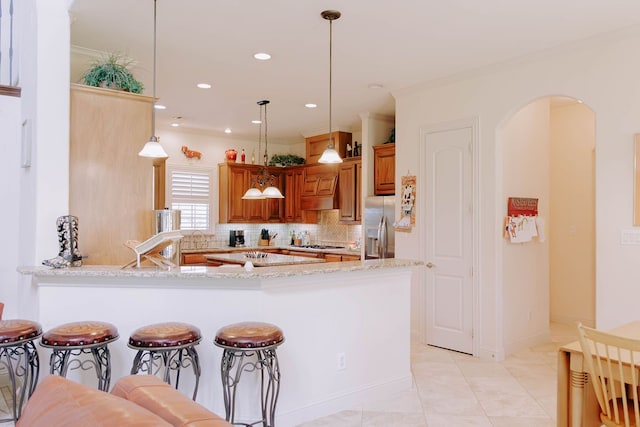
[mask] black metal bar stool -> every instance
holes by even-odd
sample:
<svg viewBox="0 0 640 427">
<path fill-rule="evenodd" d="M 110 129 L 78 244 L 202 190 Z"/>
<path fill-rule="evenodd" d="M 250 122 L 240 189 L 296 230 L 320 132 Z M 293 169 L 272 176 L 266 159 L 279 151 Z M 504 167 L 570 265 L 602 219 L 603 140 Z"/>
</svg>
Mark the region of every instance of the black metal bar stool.
<svg viewBox="0 0 640 427">
<path fill-rule="evenodd" d="M 215 345 L 224 349 L 221 364 L 221 373 L 226 420 L 231 423 L 249 426 L 260 423 L 267 427 L 274 427 L 275 412 L 280 386 L 280 372 L 276 349 L 284 340 L 283 332 L 280 328 L 272 324 L 260 322 L 243 322 L 225 326 L 218 330 L 214 341 Z M 262 419 L 252 423 L 235 423 L 235 402 L 237 386 L 244 371 L 251 372 L 260 370 L 261 392 L 261 403 Z"/>
<path fill-rule="evenodd" d="M 68 370 L 80 369 L 84 370 L 95 369 L 99 390 L 108 391 L 111 377 L 110 354 L 108 344 L 118 339 L 118 329 L 110 323 L 97 321 L 82 321 L 64 324 L 53 328 L 43 334 L 40 342 L 41 346 L 53 349 L 50 359 L 50 373 L 66 377 Z M 92 359 L 83 360 L 79 357 L 83 354 L 92 354 Z"/>
<path fill-rule="evenodd" d="M 0 320 L 0 364 L 7 368 L 11 385 L 13 418 L 4 419 L 0 421 L 17 421 L 21 414 L 22 409 L 26 401 L 33 393 L 37 384 L 39 373 L 39 358 L 34 342 L 42 333 L 41 325 L 33 321 L 20 319 Z"/>
<path fill-rule="evenodd" d="M 202 339 L 200 330 L 196 327 L 187 323 L 173 322 L 168 322 L 144 326 L 134 331 L 129 338 L 128 346 L 137 351 L 131 370 L 131 375 L 146 371 L 148 374 L 155 375 L 162 369 L 162 380 L 169 384 L 175 383 L 175 388 L 178 389 L 181 369 L 192 366 L 195 378 L 195 384 L 192 399 L 196 399 L 201 371 L 198 354 L 195 347 Z M 170 378 L 174 372 L 175 382 Z"/>
</svg>

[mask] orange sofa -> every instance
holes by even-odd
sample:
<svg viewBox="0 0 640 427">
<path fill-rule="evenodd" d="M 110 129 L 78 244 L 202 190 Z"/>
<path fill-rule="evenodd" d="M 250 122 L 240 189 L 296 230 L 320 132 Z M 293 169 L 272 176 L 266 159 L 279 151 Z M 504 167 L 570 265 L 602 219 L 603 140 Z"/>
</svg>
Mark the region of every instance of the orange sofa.
<svg viewBox="0 0 640 427">
<path fill-rule="evenodd" d="M 25 406 L 16 427 L 150 427 L 176 426 L 185 427 L 231 427 L 224 419 L 213 413 L 153 375 L 129 375 L 118 380 L 109 394 L 83 385 L 56 375 L 48 375 L 41 380 Z"/>
</svg>

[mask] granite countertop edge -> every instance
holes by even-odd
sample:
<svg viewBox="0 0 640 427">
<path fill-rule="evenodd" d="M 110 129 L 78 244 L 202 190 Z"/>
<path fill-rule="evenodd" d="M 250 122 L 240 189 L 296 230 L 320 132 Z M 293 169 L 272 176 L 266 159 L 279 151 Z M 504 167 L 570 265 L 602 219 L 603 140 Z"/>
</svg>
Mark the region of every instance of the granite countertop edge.
<svg viewBox="0 0 640 427">
<path fill-rule="evenodd" d="M 43 266 L 21 266 L 17 268 L 18 272 L 24 275 L 30 275 L 40 278 L 56 277 L 60 278 L 65 277 L 120 278 L 129 278 L 206 279 L 260 279 L 343 272 L 412 267 L 423 265 L 422 261 L 394 258 L 390 259 L 355 261 L 264 267 L 257 267 L 250 271 L 246 271 L 242 266 L 225 266 L 217 267 L 195 266 L 184 266 L 166 270 L 155 267 L 126 268 L 110 265 L 87 265 L 79 267 L 55 268 Z"/>
</svg>

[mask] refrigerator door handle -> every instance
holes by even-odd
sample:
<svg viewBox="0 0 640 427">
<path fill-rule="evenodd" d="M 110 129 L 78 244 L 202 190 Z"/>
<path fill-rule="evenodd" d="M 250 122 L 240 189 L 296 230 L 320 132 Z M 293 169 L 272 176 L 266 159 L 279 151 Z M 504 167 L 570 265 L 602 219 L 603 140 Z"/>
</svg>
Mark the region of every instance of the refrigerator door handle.
<svg viewBox="0 0 640 427">
<path fill-rule="evenodd" d="M 387 252 L 386 254 L 388 244 L 387 227 L 386 216 L 382 215 L 378 229 L 378 254 L 379 258 L 386 258 Z"/>
</svg>

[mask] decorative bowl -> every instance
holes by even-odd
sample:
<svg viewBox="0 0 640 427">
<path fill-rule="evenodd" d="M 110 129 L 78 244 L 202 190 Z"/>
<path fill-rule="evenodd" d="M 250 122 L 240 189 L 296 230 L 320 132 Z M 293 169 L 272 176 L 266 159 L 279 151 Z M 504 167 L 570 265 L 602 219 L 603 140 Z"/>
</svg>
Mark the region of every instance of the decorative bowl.
<svg viewBox="0 0 640 427">
<path fill-rule="evenodd" d="M 226 160 L 229 162 L 235 162 L 237 157 L 237 151 L 234 149 L 229 149 L 225 151 Z"/>
</svg>

